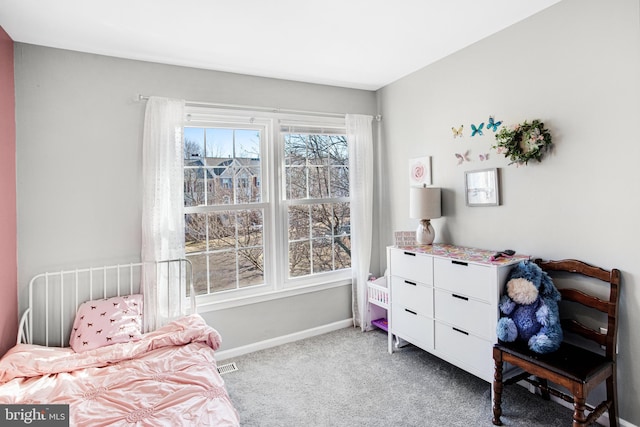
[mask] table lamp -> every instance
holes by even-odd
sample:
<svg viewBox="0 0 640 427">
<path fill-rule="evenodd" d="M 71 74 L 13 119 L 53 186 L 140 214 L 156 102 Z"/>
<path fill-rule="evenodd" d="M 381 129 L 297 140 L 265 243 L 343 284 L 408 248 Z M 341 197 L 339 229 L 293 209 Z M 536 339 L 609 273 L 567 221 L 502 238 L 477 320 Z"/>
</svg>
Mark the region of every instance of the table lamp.
<svg viewBox="0 0 640 427">
<path fill-rule="evenodd" d="M 416 232 L 416 243 L 422 245 L 428 245 L 433 243 L 435 236 L 435 232 L 429 220 L 441 217 L 441 188 L 422 186 L 424 187 L 410 187 L 410 218 L 421 219 Z"/>
</svg>

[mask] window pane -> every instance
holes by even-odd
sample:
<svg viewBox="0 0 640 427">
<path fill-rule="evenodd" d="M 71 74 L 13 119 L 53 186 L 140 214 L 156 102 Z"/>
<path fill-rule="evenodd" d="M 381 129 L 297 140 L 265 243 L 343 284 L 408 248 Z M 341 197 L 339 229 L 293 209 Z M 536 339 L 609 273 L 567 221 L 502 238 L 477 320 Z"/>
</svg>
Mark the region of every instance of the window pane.
<svg viewBox="0 0 640 427">
<path fill-rule="evenodd" d="M 210 270 L 209 275 L 211 283 L 211 292 L 234 289 L 236 288 L 236 258 L 235 251 L 223 251 L 225 252 L 213 253 L 209 256 Z"/>
<path fill-rule="evenodd" d="M 285 187 L 287 200 L 293 200 L 306 198 L 349 197 L 348 152 L 348 145 L 345 135 L 305 134 L 287 133 L 283 135 L 284 143 L 286 179 Z"/>
<path fill-rule="evenodd" d="M 334 270 L 333 265 L 333 254 L 332 239 L 323 238 L 325 239 L 313 239 L 313 272 L 316 273 L 326 272 Z"/>
<path fill-rule="evenodd" d="M 311 206 L 312 224 L 312 236 L 316 238 L 319 237 L 331 237 L 333 233 L 332 231 L 334 219 L 331 204 L 320 204 Z"/>
<path fill-rule="evenodd" d="M 338 236 L 334 238 L 334 261 L 336 270 L 350 268 L 351 266 L 351 241 L 350 236 L 346 235 L 344 236 Z"/>
<path fill-rule="evenodd" d="M 260 160 L 260 133 L 255 130 L 245 130 L 241 129 L 235 131 L 235 157 L 238 158 L 251 159 Z"/>
<path fill-rule="evenodd" d="M 198 160 L 202 161 L 204 157 L 204 129 L 198 128 L 192 128 L 184 127 L 184 137 L 185 141 L 184 148 L 184 156 L 185 164 L 187 160 L 188 161 Z"/>
<path fill-rule="evenodd" d="M 325 135 L 306 135 L 307 147 L 307 151 L 308 163 L 311 165 L 327 165 L 329 162 L 329 153 L 327 149 L 327 145 L 329 141 L 329 137 Z"/>
<path fill-rule="evenodd" d="M 236 244 L 236 219 L 234 211 L 222 211 L 222 212 L 209 213 L 208 218 L 209 250 L 217 250 L 222 249 L 235 248 Z"/>
<path fill-rule="evenodd" d="M 329 191 L 328 184 L 329 186 L 329 181 L 327 168 L 324 166 L 313 166 L 308 168 L 309 177 L 308 181 L 309 193 L 309 198 L 321 198 L 328 197 Z"/>
<path fill-rule="evenodd" d="M 196 206 L 204 203 L 204 187 L 202 179 L 203 173 L 202 168 L 194 167 L 184 168 L 184 206 Z"/>
<path fill-rule="evenodd" d="M 207 205 L 212 205 L 229 204 L 232 196 L 232 189 L 224 186 L 222 176 L 226 168 L 224 167 L 211 167 L 206 169 L 207 171 Z"/>
<path fill-rule="evenodd" d="M 214 128 L 208 128 L 206 131 L 206 157 L 209 159 L 228 159 L 234 157 L 234 146 L 233 142 L 234 136 L 234 129 Z"/>
<path fill-rule="evenodd" d="M 289 240 L 293 240 L 308 239 L 310 234 L 310 225 L 309 206 L 303 205 L 289 206 L 288 224 L 289 236 Z"/>
<path fill-rule="evenodd" d="M 291 242 L 289 245 L 289 267 L 290 271 L 289 273 L 290 277 L 296 277 L 308 275 L 310 274 L 310 241 L 302 241 L 300 242 Z"/>
<path fill-rule="evenodd" d="M 306 175 L 307 170 L 305 166 L 286 166 L 286 198 L 290 200 L 303 199 L 307 197 L 306 184 L 307 180 Z"/>
<path fill-rule="evenodd" d="M 243 210 L 237 212 L 238 224 L 238 246 L 243 247 L 258 247 L 262 248 L 263 242 L 263 214 L 262 210 Z"/>
<path fill-rule="evenodd" d="M 307 142 L 306 135 L 294 134 L 284 134 L 284 149 L 286 164 L 289 165 L 306 165 L 307 160 Z"/>
<path fill-rule="evenodd" d="M 341 135 L 342 136 L 330 136 L 330 140 L 328 144 L 328 148 L 330 159 L 330 164 L 335 166 L 336 165 L 348 166 L 349 161 L 348 150 L 348 145 L 346 137 Z"/>
<path fill-rule="evenodd" d="M 185 214 L 185 251 L 187 254 L 197 252 L 201 252 L 206 251 L 206 215 L 200 214 Z"/>
<path fill-rule="evenodd" d="M 208 286 L 208 276 L 207 259 L 207 255 L 201 254 L 203 255 L 195 255 L 186 257 L 192 262 L 193 283 L 196 295 L 203 295 L 209 293 Z"/>
<path fill-rule="evenodd" d="M 244 287 L 263 284 L 264 282 L 264 261 L 262 249 L 257 249 L 246 249 L 238 251 L 239 283 L 239 287 Z"/>
<path fill-rule="evenodd" d="M 212 189 L 212 197 L 209 202 L 209 205 L 232 204 L 234 203 L 234 197 L 233 180 L 235 168 L 234 166 L 235 160 L 214 158 L 216 159 L 207 159 L 208 163 L 216 167 L 211 168 L 211 174 L 215 183 Z"/>
<path fill-rule="evenodd" d="M 350 235 L 350 203 L 338 203 L 333 205 L 334 215 L 335 221 L 335 235 Z"/>
<path fill-rule="evenodd" d="M 240 166 L 235 171 L 236 197 L 236 203 L 243 203 L 260 202 L 260 192 L 257 186 L 257 181 L 252 174 L 257 169 L 244 166 Z M 248 163 L 248 161 L 243 163 Z"/>
<path fill-rule="evenodd" d="M 330 197 L 349 197 L 349 172 L 348 167 L 338 166 L 331 166 L 330 169 Z"/>
<path fill-rule="evenodd" d="M 185 161 L 184 187 L 185 191 L 185 206 L 192 206 L 246 203 L 262 203 L 262 194 L 261 131 L 253 129 L 210 128 L 193 128 L 185 127 L 185 145 L 184 149 Z"/>
</svg>

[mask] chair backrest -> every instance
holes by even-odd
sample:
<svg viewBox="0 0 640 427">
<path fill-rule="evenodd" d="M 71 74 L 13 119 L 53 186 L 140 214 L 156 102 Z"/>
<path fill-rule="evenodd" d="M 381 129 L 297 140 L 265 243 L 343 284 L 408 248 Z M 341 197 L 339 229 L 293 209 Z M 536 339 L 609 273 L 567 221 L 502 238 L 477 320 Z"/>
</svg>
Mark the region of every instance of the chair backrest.
<svg viewBox="0 0 640 427">
<path fill-rule="evenodd" d="M 602 281 L 597 283 L 606 282 L 609 286 L 607 299 L 593 295 L 581 287 L 577 289 L 572 286 L 568 287 L 558 287 L 564 301 L 570 301 L 603 313 L 606 317 L 606 333 L 586 325 L 577 318 L 562 319 L 563 330 L 576 334 L 599 345 L 604 348 L 607 359 L 616 360 L 616 350 L 620 273 L 618 269 L 606 270 L 575 260 L 545 261 L 536 258 L 535 262 L 556 281 L 553 272 L 575 273 Z M 561 317 L 565 316 L 561 311 Z"/>
</svg>

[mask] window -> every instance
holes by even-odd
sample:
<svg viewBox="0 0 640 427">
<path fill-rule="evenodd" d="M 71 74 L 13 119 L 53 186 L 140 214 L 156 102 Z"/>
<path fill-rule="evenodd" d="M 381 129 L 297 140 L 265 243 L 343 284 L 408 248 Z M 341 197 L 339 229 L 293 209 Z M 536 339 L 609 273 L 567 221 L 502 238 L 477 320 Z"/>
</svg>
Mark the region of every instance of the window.
<svg viewBox="0 0 640 427">
<path fill-rule="evenodd" d="M 211 127 L 184 127 L 184 192 L 185 214 L 185 246 L 186 256 L 193 264 L 195 292 L 199 295 L 244 288 L 264 284 L 264 242 L 263 233 L 266 204 L 262 192 L 263 170 L 262 166 L 263 128 L 228 126 Z"/>
<path fill-rule="evenodd" d="M 351 257 L 348 146 L 343 123 L 323 124 L 316 119 L 310 119 L 311 123 L 292 125 L 272 117 L 244 117 L 236 112 L 229 115 L 199 111 L 190 115 L 184 130 L 184 188 L 186 257 L 193 263 L 194 285 L 197 295 L 223 299 L 323 283 L 330 283 L 350 277 Z"/>
<path fill-rule="evenodd" d="M 329 131 L 325 129 L 302 129 L 284 126 L 281 130 L 285 163 L 285 195 L 288 223 L 288 244 L 289 274 L 290 278 L 350 268 L 350 215 L 349 192 L 348 147 L 344 129 Z"/>
</svg>

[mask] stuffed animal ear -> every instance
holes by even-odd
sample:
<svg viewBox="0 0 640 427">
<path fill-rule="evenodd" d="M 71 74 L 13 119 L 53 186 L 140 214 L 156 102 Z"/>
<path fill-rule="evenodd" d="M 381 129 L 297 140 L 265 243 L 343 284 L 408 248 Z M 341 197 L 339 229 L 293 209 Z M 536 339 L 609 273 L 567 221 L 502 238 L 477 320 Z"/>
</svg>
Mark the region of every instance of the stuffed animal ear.
<svg viewBox="0 0 640 427">
<path fill-rule="evenodd" d="M 557 301 L 561 301 L 561 295 L 555 286 L 551 278 L 547 273 L 543 271 L 542 273 L 542 277 L 540 293 L 544 296 Z"/>
<path fill-rule="evenodd" d="M 507 281 L 512 279 L 525 277 L 527 268 L 527 262 L 525 261 L 521 261 L 511 268 Z"/>
</svg>

